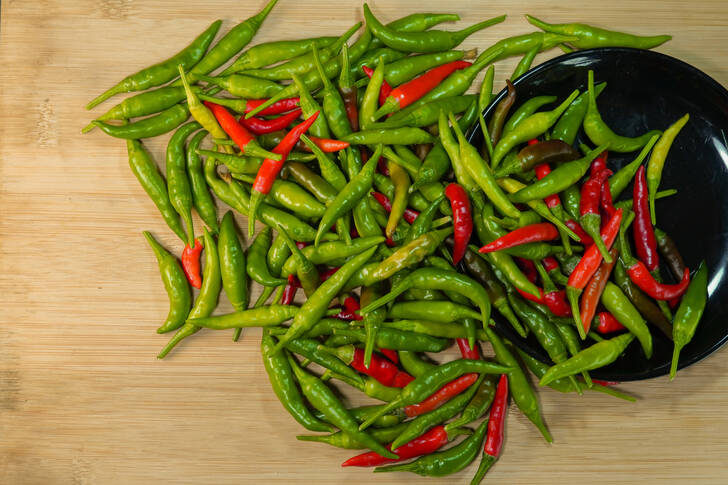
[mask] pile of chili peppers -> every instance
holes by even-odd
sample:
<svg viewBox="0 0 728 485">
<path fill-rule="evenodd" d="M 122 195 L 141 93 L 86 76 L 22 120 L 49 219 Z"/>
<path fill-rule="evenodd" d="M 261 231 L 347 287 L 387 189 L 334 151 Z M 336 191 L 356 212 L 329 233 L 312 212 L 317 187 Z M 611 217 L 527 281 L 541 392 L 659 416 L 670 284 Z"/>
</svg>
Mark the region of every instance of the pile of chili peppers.
<svg viewBox="0 0 728 485">
<path fill-rule="evenodd" d="M 406 471 L 434 477 L 458 472 L 483 454 L 473 483 L 479 482 L 501 453 L 509 396 L 549 443 L 551 439 L 527 373 L 560 392 L 596 391 L 628 400 L 634 399 L 590 379 L 589 371 L 615 362 L 635 337 L 648 359 L 652 352 L 653 326 L 674 342 L 673 377 L 682 347 L 692 339 L 707 299 L 707 268 L 702 263 L 692 277 L 673 240 L 656 226 L 655 200 L 672 193 L 658 190 L 670 146 L 688 120 L 688 114 L 662 131 L 628 137 L 617 134 L 602 120 L 595 100 L 604 88 L 590 72 L 584 89 L 562 99 L 545 95 L 522 101 L 512 83 L 488 121 L 481 114 L 493 97 L 494 62 L 507 57 L 523 56 L 511 80 L 526 72 L 538 53 L 558 46 L 566 51 L 615 45 L 651 49 L 669 40 L 669 36 L 642 37 L 579 24 L 549 24 L 528 15 L 539 31 L 500 40 L 479 53 L 456 49 L 472 33 L 504 21 L 499 16 L 454 32 L 433 29 L 437 24 L 460 19 L 456 14 L 412 14 L 384 25 L 364 4 L 365 29 L 359 24 L 337 36 L 267 42 L 244 50 L 277 2 L 273 0 L 259 13 L 237 25 L 212 45 L 221 23 L 219 19 L 174 57 L 130 75 L 87 105 L 89 109 L 119 93 L 143 91 L 122 101 L 88 125 L 127 142 L 130 168 L 171 229 L 184 243 L 180 262 L 147 232 L 171 306 L 159 333 L 176 332 L 158 356 L 162 359 L 182 340 L 202 329 L 232 329 L 236 341 L 245 327 L 262 327 L 261 353 L 272 387 L 285 409 L 308 431 L 327 433 L 298 438 L 364 452 L 345 461 L 342 466 L 378 467 L 377 472 Z M 519 334 L 540 344 L 553 362 L 550 366 L 523 353 L 492 327 L 495 313 Z M 163 175 L 141 140 L 171 132 Z M 333 389 L 334 383 L 345 383 L 382 404 L 350 408 Z M 463 358 L 438 364 L 422 354 L 444 352 L 455 340 Z M 634 161 L 617 170 L 609 165 L 609 153 L 639 152 Z M 463 135 L 479 123 L 485 135 L 482 150 L 471 145 Z M 242 242 L 233 214 L 247 215 L 249 244 Z M 235 312 L 212 316 L 223 291 Z M 466 94 L 479 72 L 487 68 L 478 96 Z M 489 342 L 495 354 L 489 360 L 482 357 L 480 342 Z M 264 288 L 251 305 L 250 279 Z M 215 197 L 231 208 L 219 221 Z M 196 239 L 193 209 L 204 225 Z M 591 145 L 574 146 L 578 134 Z"/>
</svg>

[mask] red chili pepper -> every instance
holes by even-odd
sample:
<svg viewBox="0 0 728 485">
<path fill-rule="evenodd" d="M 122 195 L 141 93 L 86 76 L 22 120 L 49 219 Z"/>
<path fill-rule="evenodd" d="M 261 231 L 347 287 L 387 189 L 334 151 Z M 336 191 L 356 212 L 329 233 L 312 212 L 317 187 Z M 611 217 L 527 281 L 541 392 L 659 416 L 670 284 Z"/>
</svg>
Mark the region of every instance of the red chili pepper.
<svg viewBox="0 0 728 485">
<path fill-rule="evenodd" d="M 551 223 L 546 222 L 528 225 L 514 230 L 481 247 L 479 253 L 487 253 L 510 248 L 520 245 L 529 243 L 554 240 L 558 238 L 559 234 L 557 228 Z"/>
<path fill-rule="evenodd" d="M 264 118 L 253 117 L 246 119 L 244 115 L 239 118 L 238 122 L 253 133 L 258 135 L 275 132 L 286 128 L 300 116 L 302 112 L 300 108 L 272 119 L 262 119 Z"/>
<path fill-rule="evenodd" d="M 309 135 L 307 135 L 309 139 L 323 151 L 327 153 L 336 152 L 344 149 L 350 146 L 349 142 L 332 139 L 320 138 Z M 307 145 L 299 142 L 296 146 L 304 151 L 308 152 L 312 152 L 311 148 Z"/>
<path fill-rule="evenodd" d="M 530 282 L 537 285 L 538 279 L 538 273 L 536 269 L 535 264 L 530 260 L 518 257 L 513 258 L 519 267 Z"/>
<path fill-rule="evenodd" d="M 645 174 L 645 168 L 642 164 L 638 169 L 634 180 L 633 199 L 633 208 L 635 215 L 633 226 L 633 233 L 636 252 L 639 259 L 644 262 L 649 271 L 654 271 L 658 269 L 659 263 L 659 259 L 657 251 L 657 243 L 650 217 L 647 184 Z"/>
<path fill-rule="evenodd" d="M 469 344 L 468 339 L 464 338 L 457 338 L 456 341 L 458 345 L 462 357 L 466 359 L 479 360 L 480 358 L 477 344 L 472 350 Z"/>
<path fill-rule="evenodd" d="M 580 203 L 580 214 L 582 217 L 588 214 L 594 214 L 599 215 L 599 204 L 601 197 L 601 189 L 603 181 L 611 175 L 611 170 L 603 170 L 594 175 L 593 175 L 582 185 Z"/>
<path fill-rule="evenodd" d="M 611 313 L 607 312 L 599 312 L 597 315 L 598 322 L 599 322 L 596 328 L 597 332 L 601 334 L 606 334 L 618 331 L 625 329 L 625 328 Z"/>
<path fill-rule="evenodd" d="M 434 427 L 419 437 L 397 448 L 393 451 L 399 458 L 395 460 L 383 457 L 375 452 L 367 452 L 353 457 L 342 463 L 342 467 L 352 466 L 363 467 L 371 467 L 405 460 L 416 457 L 433 453 L 443 446 L 448 443 L 448 435 L 442 424 Z M 391 444 L 386 447 L 391 451 Z"/>
<path fill-rule="evenodd" d="M 564 220 L 564 224 L 575 233 L 578 235 L 581 240 L 582 245 L 587 246 L 592 245 L 594 242 L 592 238 L 586 233 L 580 224 L 576 221 L 572 219 Z"/>
<path fill-rule="evenodd" d="M 438 66 L 403 84 L 392 90 L 384 102 L 379 101 L 381 105 L 388 107 L 389 113 L 398 109 L 402 109 L 418 100 L 440 84 L 444 79 L 457 70 L 466 68 L 472 65 L 470 62 L 460 60 Z"/>
<path fill-rule="evenodd" d="M 478 379 L 478 374 L 472 373 L 465 374 L 441 387 L 440 389 L 418 404 L 407 406 L 404 409 L 406 416 L 412 417 L 427 413 L 439 407 L 446 402 L 464 391 L 474 383 Z"/>
<path fill-rule="evenodd" d="M 301 135 L 305 133 L 318 116 L 318 111 L 288 132 L 281 141 L 271 152 L 279 154 L 283 157 L 279 162 L 268 158 L 264 159 L 263 163 L 257 173 L 253 186 L 253 190 L 264 194 L 268 194 L 274 182 L 283 166 L 288 155 L 298 141 Z"/>
<path fill-rule="evenodd" d="M 579 262 L 569 277 L 566 290 L 567 297 L 570 303 L 575 321 L 581 337 L 585 339 L 584 327 L 580 317 L 579 297 L 591 278 L 599 267 L 602 261 L 602 255 L 597 245 L 593 244 L 587 248 Z M 618 233 L 622 218 L 623 210 L 619 208 L 610 219 L 601 231 L 601 237 L 607 250 L 612 247 Z"/>
<path fill-rule="evenodd" d="M 567 299 L 565 290 L 560 290 L 556 291 L 550 292 L 544 294 L 544 303 L 552 314 L 553 314 L 557 317 L 568 317 L 572 316 L 572 311 Z"/>
<path fill-rule="evenodd" d="M 609 251 L 613 261 L 609 263 L 602 261 L 599 267 L 590 280 L 584 290 L 580 304 L 580 316 L 585 333 L 588 333 L 599 303 L 616 261 L 618 252 L 615 246 Z"/>
<path fill-rule="evenodd" d="M 241 150 L 245 153 L 245 146 L 255 138 L 244 126 L 240 125 L 232 114 L 224 107 L 208 101 L 204 101 L 204 103 L 213 113 L 221 127 L 226 133 Z"/>
<path fill-rule="evenodd" d="M 544 269 L 548 272 L 550 272 L 557 269 L 560 269 L 558 262 L 555 257 L 551 256 L 548 256 L 542 260 L 542 265 L 543 263 Z"/>
<path fill-rule="evenodd" d="M 400 388 L 404 387 L 415 379 L 414 377 L 407 373 L 403 371 L 399 371 L 395 376 L 392 382 L 391 387 Z"/>
<path fill-rule="evenodd" d="M 540 180 L 542 179 L 551 173 L 551 167 L 547 164 L 540 164 L 535 167 L 535 174 L 537 179 Z M 558 194 L 554 194 L 547 196 L 544 200 L 549 208 L 553 208 L 562 205 Z"/>
<path fill-rule="evenodd" d="M 690 272 L 688 268 L 685 268 L 681 281 L 677 284 L 663 284 L 656 281 L 645 264 L 641 261 L 636 261 L 627 271 L 631 281 L 643 291 L 651 297 L 657 300 L 668 300 L 681 297 L 688 288 L 690 281 Z"/>
<path fill-rule="evenodd" d="M 453 255 L 453 264 L 457 265 L 464 255 L 473 230 L 473 223 L 471 213 L 470 202 L 466 192 L 459 184 L 451 183 L 445 188 L 445 195 L 450 201 L 453 214 L 454 240 Z"/>
<path fill-rule="evenodd" d="M 351 367 L 364 374 L 372 377 L 385 386 L 392 386 L 394 382 L 394 378 L 400 371 L 397 366 L 385 358 L 373 352 L 369 368 L 364 365 L 364 350 L 359 348 L 353 348 L 353 352 L 352 359 L 350 363 Z"/>
<path fill-rule="evenodd" d="M 386 100 L 392 91 L 392 88 L 385 79 L 384 81 L 383 79 L 379 95 L 378 102 L 380 106 L 385 103 Z M 363 64 L 362 69 L 367 76 L 370 80 L 374 71 L 373 69 Z"/>
<path fill-rule="evenodd" d="M 398 365 L 399 361 L 399 360 L 397 352 L 393 350 L 380 348 L 379 351 L 381 353 L 386 357 L 392 362 Z"/>
<path fill-rule="evenodd" d="M 603 181 L 601 192 L 601 196 L 600 200 L 601 210 L 605 218 L 609 220 L 616 210 L 615 206 L 614 206 L 609 184 L 609 180 L 608 178 Z"/>
<path fill-rule="evenodd" d="M 608 156 L 608 152 L 605 150 L 594 159 L 591 164 L 590 171 L 590 177 L 593 178 L 602 171 L 607 169 L 606 165 Z"/>
<path fill-rule="evenodd" d="M 258 113 L 258 116 L 262 116 L 280 114 L 295 109 L 299 106 L 300 98 L 298 97 L 294 97 L 290 98 L 285 98 L 278 101 L 269 106 Z M 245 113 L 248 113 L 262 104 L 268 101 L 268 99 L 251 99 L 246 101 Z"/>
<path fill-rule="evenodd" d="M 544 292 L 542 288 L 538 288 L 539 292 L 538 298 L 533 295 L 518 288 L 516 290 L 523 298 L 533 302 L 541 304 L 545 304 L 544 297 Z"/>
<path fill-rule="evenodd" d="M 391 202 L 384 194 L 377 192 L 372 192 L 372 195 L 375 199 L 387 212 L 391 212 L 392 207 Z M 406 208 L 402 218 L 411 225 L 420 213 L 410 208 Z"/>
<path fill-rule="evenodd" d="M 287 277 L 288 283 L 284 289 L 281 300 L 281 304 L 286 305 L 290 305 L 293 301 L 295 297 L 297 291 L 301 286 L 300 282 L 295 275 L 292 274 Z"/>
<path fill-rule="evenodd" d="M 356 298 L 350 296 L 345 298 L 344 303 L 344 307 L 346 310 L 354 315 L 354 320 L 360 321 L 364 318 L 356 312 L 360 311 L 360 305 Z"/>
<path fill-rule="evenodd" d="M 492 406 L 487 426 L 487 433 L 482 458 L 472 483 L 480 483 L 492 465 L 497 461 L 502 449 L 504 438 L 504 431 L 505 417 L 507 412 L 508 398 L 508 380 L 504 373 L 500 378 Z"/>
<path fill-rule="evenodd" d="M 194 243 L 194 247 L 190 248 L 188 243 L 181 254 L 181 261 L 183 270 L 189 283 L 196 288 L 201 288 L 202 280 L 200 265 L 200 257 L 203 247 L 199 239 L 195 239 Z"/>
<path fill-rule="evenodd" d="M 339 267 L 331 267 L 333 268 L 329 268 L 324 271 L 320 272 L 320 281 L 323 282 L 325 281 L 335 273 L 338 271 Z"/>
</svg>

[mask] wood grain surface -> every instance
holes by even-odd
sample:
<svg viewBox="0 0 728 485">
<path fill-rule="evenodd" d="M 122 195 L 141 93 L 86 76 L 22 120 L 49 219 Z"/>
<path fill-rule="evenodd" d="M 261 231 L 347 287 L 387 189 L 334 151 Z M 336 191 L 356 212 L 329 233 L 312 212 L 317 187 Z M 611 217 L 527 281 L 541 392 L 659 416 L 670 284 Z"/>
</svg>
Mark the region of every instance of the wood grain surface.
<svg viewBox="0 0 728 485">
<path fill-rule="evenodd" d="M 82 108 L 89 100 L 127 74 L 174 54 L 216 18 L 224 18 L 223 31 L 257 11 L 263 2 L 114 0 L 41 1 L 2 1 L 0 40 L 0 288 L 4 303 L 0 316 L 0 483 L 7 484 L 281 483 L 341 484 L 354 482 L 384 484 L 426 482 L 413 474 L 373 475 L 367 470 L 341 469 L 338 464 L 353 453 L 294 439 L 302 430 L 285 412 L 270 389 L 259 355 L 259 331 L 246 331 L 241 342 L 232 344 L 229 332 L 201 332 L 183 343 L 163 362 L 154 358 L 168 337 L 154 334 L 168 307 L 155 260 L 140 232 L 147 228 L 177 254 L 182 249 L 128 169 L 125 144 L 96 131 L 84 136 L 79 131 L 93 115 Z M 508 415 L 506 452 L 487 477 L 490 484 L 618 484 L 629 483 L 690 484 L 728 483 L 728 354 L 725 349 L 684 371 L 673 384 L 662 378 L 620 386 L 641 398 L 635 405 L 593 393 L 581 397 L 540 390 L 544 415 L 556 441 L 547 446 L 527 420 L 515 409 Z M 462 45 L 483 49 L 500 38 L 533 30 L 521 16 L 528 11 L 551 21 L 583 21 L 645 34 L 673 33 L 675 39 L 658 49 L 690 63 L 728 85 L 728 4 L 724 1 L 533 1 L 441 2 L 372 1 L 374 13 L 386 20 L 417 11 L 459 12 L 465 25 L 502 13 L 510 14 L 507 22 L 475 34 Z M 281 0 L 253 42 L 342 32 L 363 15 L 358 1 Z M 474 466 L 454 476 L 425 483 L 469 483 Z M 167 136 L 147 143 L 156 160 L 162 161 Z M 497 65 L 497 87 L 518 61 L 512 58 Z M 120 99 L 115 97 L 92 113 L 99 114 Z M 537 63 L 558 54 L 556 50 L 538 56 Z M 225 301 L 218 311 L 231 309 Z"/>
</svg>

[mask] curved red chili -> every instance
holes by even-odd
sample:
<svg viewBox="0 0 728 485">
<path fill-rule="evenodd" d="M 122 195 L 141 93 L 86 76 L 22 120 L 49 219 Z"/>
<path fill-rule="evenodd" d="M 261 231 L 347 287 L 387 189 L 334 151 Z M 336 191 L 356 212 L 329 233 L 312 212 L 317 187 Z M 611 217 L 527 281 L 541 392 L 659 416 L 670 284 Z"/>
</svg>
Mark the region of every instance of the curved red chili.
<svg viewBox="0 0 728 485">
<path fill-rule="evenodd" d="M 550 272 L 556 269 L 560 269 L 558 262 L 555 257 L 551 256 L 548 256 L 542 260 L 542 265 L 543 263 L 544 269 L 548 272 Z"/>
<path fill-rule="evenodd" d="M 479 360 L 478 345 L 471 349 L 467 338 L 457 338 L 456 341 L 460 351 L 462 357 L 466 359 Z"/>
<path fill-rule="evenodd" d="M 598 322 L 599 322 L 596 328 L 597 332 L 601 334 L 606 334 L 618 331 L 625 329 L 625 328 L 611 313 L 607 312 L 599 312 L 597 315 Z"/>
<path fill-rule="evenodd" d="M 301 108 L 295 110 L 272 119 L 264 119 L 256 117 L 253 117 L 246 119 L 244 115 L 239 118 L 238 122 L 254 134 L 258 135 L 275 132 L 286 128 L 302 114 Z"/>
<path fill-rule="evenodd" d="M 391 212 L 392 207 L 391 202 L 387 196 L 381 193 L 373 191 L 371 194 L 377 201 L 388 213 Z M 406 208 L 402 218 L 411 225 L 420 213 L 410 208 Z"/>
<path fill-rule="evenodd" d="M 593 244 L 594 242 L 592 238 L 586 233 L 580 224 L 576 221 L 572 219 L 564 220 L 564 224 L 576 234 L 580 239 L 581 244 L 585 246 L 585 247 Z"/>
<path fill-rule="evenodd" d="M 538 279 L 538 273 L 534 263 L 530 260 L 518 257 L 514 257 L 515 262 L 530 282 L 537 285 Z"/>
<path fill-rule="evenodd" d="M 594 159 L 591 164 L 590 171 L 590 176 L 592 179 L 596 175 L 603 171 L 607 169 L 607 165 L 606 167 L 608 156 L 608 152 L 605 150 Z"/>
<path fill-rule="evenodd" d="M 232 114 L 224 107 L 208 101 L 204 101 L 204 104 L 211 110 L 221 127 L 226 133 L 241 150 L 245 151 L 245 146 L 255 138 L 244 126 L 240 125 Z"/>
<path fill-rule="evenodd" d="M 190 248 L 189 244 L 185 245 L 181 257 L 182 268 L 189 283 L 196 288 L 201 288 L 202 281 L 200 261 L 200 257 L 203 247 L 199 239 L 195 239 L 194 243 L 194 247 Z"/>
<path fill-rule="evenodd" d="M 412 417 L 427 413 L 439 407 L 446 402 L 464 391 L 472 385 L 479 378 L 477 373 L 462 374 L 463 375 L 444 385 L 440 389 L 418 404 L 409 405 L 404 408 L 405 416 Z"/>
<path fill-rule="evenodd" d="M 690 273 L 688 268 L 685 268 L 681 281 L 677 284 L 663 284 L 656 281 L 645 264 L 641 261 L 637 261 L 635 264 L 628 268 L 627 272 L 633 283 L 649 296 L 657 300 L 668 300 L 678 298 L 682 296 L 688 288 L 690 281 Z"/>
<path fill-rule="evenodd" d="M 264 116 L 284 113 L 295 109 L 299 107 L 300 97 L 293 97 L 291 98 L 285 98 L 277 101 L 256 114 L 259 116 Z M 262 104 L 268 101 L 268 99 L 251 99 L 246 101 L 245 114 L 253 110 Z"/>
<path fill-rule="evenodd" d="M 514 230 L 481 247 L 479 253 L 487 253 L 510 248 L 516 246 L 529 243 L 554 240 L 558 238 L 559 234 L 557 228 L 551 223 L 546 222 L 528 225 Z"/>
<path fill-rule="evenodd" d="M 539 164 L 534 169 L 537 180 L 540 180 L 545 177 L 551 173 L 551 167 L 547 164 Z M 549 208 L 553 208 L 562 205 L 558 194 L 552 194 L 543 199 Z"/>
<path fill-rule="evenodd" d="M 616 211 L 616 207 L 614 205 L 609 183 L 609 179 L 608 178 L 603 181 L 602 185 L 600 201 L 601 210 L 603 214 L 607 219 L 611 218 L 615 211 Z"/>
<path fill-rule="evenodd" d="M 448 435 L 443 425 L 437 425 L 417 438 L 397 448 L 392 451 L 400 458 L 397 460 L 386 458 L 373 451 L 367 452 L 353 457 L 342 463 L 342 467 L 352 466 L 363 467 L 369 467 L 401 461 L 419 456 L 431 454 L 443 446 L 448 443 Z M 391 444 L 386 447 L 391 450 Z"/>
<path fill-rule="evenodd" d="M 297 291 L 301 286 L 300 282 L 295 275 L 292 274 L 288 276 L 288 283 L 284 289 L 282 294 L 281 301 L 281 305 L 291 305 L 295 297 Z"/>
<path fill-rule="evenodd" d="M 596 245 L 591 245 L 586 251 L 569 277 L 568 283 L 568 287 L 582 290 L 596 271 L 601 263 L 602 257 Z M 602 230 L 602 239 L 604 243 L 608 248 L 612 246 L 618 233 L 622 218 L 623 213 L 622 209 L 618 209 Z"/>
<path fill-rule="evenodd" d="M 396 351 L 388 349 L 382 349 L 379 349 L 379 352 L 383 354 L 386 357 L 392 362 L 396 364 L 400 363 L 399 362 L 399 359 L 398 354 Z"/>
<path fill-rule="evenodd" d="M 657 251 L 657 243 L 653 227 L 651 222 L 649 209 L 647 184 L 644 164 L 638 168 L 634 181 L 633 198 L 633 208 L 635 215 L 633 226 L 633 233 L 636 252 L 639 259 L 644 262 L 649 271 L 655 271 L 659 265 L 659 259 Z"/>
<path fill-rule="evenodd" d="M 499 381 L 490 414 L 488 425 L 488 429 L 483 452 L 493 457 L 498 457 L 502 449 L 504 438 L 504 423 L 507 410 L 508 392 L 508 380 L 506 374 L 502 374 Z"/>
<path fill-rule="evenodd" d="M 445 188 L 445 195 L 450 201 L 453 214 L 454 239 L 453 256 L 453 264 L 458 264 L 464 255 L 473 230 L 473 223 L 471 213 L 470 202 L 466 192 L 459 184 L 451 183 Z"/>
</svg>

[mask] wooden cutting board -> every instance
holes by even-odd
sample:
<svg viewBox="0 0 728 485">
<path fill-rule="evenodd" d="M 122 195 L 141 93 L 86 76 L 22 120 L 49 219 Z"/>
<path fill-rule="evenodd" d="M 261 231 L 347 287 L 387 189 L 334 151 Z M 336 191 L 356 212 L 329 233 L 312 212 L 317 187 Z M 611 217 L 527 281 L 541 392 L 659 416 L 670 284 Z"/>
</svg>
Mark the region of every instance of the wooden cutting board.
<svg viewBox="0 0 728 485">
<path fill-rule="evenodd" d="M 154 357 L 168 337 L 154 334 L 168 307 L 154 258 L 140 233 L 147 228 L 177 254 L 181 248 L 129 171 L 124 143 L 97 132 L 79 134 L 92 115 L 83 109 L 87 101 L 129 73 L 176 53 L 215 18 L 224 18 L 224 30 L 258 10 L 262 2 L 220 1 L 198 2 L 123 0 L 35 1 L 2 1 L 0 44 L 0 282 L 4 303 L 0 318 L 0 484 L 286 483 L 420 483 L 415 475 L 379 475 L 338 467 L 352 452 L 294 440 L 302 429 L 285 413 L 270 389 L 259 358 L 259 331 L 247 331 L 240 343 L 232 344 L 229 332 L 200 332 L 161 362 Z M 641 398 L 635 405 L 593 393 L 581 397 L 540 390 L 542 409 L 556 442 L 547 446 L 516 408 L 508 416 L 506 452 L 488 476 L 488 484 L 728 483 L 728 412 L 728 354 L 723 350 L 683 372 L 673 384 L 662 378 L 619 386 Z M 728 3 L 721 1 L 503 2 L 373 1 L 374 13 L 386 20 L 417 11 L 459 12 L 465 25 L 507 12 L 508 21 L 470 37 L 463 47 L 483 49 L 500 38 L 533 30 L 521 17 L 526 11 L 552 21 L 583 21 L 644 34 L 672 33 L 675 39 L 658 50 L 683 59 L 728 85 Z M 359 1 L 281 0 L 253 42 L 339 33 L 362 17 Z M 446 479 L 431 479 L 427 483 L 468 483 L 475 467 Z M 512 70 L 517 60 L 513 58 L 498 65 L 497 87 Z M 161 162 L 167 137 L 148 142 L 151 152 Z M 538 56 L 537 63 L 558 54 L 555 50 Z M 92 113 L 97 114 L 114 104 L 109 101 Z"/>
</svg>

